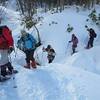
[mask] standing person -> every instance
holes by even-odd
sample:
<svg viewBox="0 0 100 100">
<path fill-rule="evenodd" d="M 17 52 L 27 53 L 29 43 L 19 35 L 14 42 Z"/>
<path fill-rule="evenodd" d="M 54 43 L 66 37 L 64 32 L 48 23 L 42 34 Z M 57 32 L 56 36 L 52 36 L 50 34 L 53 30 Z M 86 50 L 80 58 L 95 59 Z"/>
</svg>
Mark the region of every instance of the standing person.
<svg viewBox="0 0 100 100">
<path fill-rule="evenodd" d="M 88 49 L 92 47 L 93 47 L 94 37 L 95 39 L 97 35 L 96 35 L 95 31 L 91 28 L 89 29 L 87 26 L 88 29 L 87 30 L 89 33 L 89 39 L 88 43 L 86 47 L 86 49 Z"/>
<path fill-rule="evenodd" d="M 48 60 L 48 63 L 52 63 L 52 62 L 54 59 L 56 54 L 55 51 L 51 46 L 52 45 L 48 45 L 47 48 L 42 47 L 44 48 L 43 49 L 44 53 L 45 51 L 49 54 L 47 56 Z"/>
<path fill-rule="evenodd" d="M 6 77 L 6 76 L 8 73 L 11 74 L 14 72 L 16 72 L 16 69 L 15 71 L 9 59 L 10 52 L 11 53 L 14 49 L 14 45 L 13 47 L 14 43 L 11 31 L 7 26 L 0 26 L 0 56 L 1 54 L 0 63 L 0 72 L 1 76 Z"/>
<path fill-rule="evenodd" d="M 76 52 L 75 48 L 76 49 L 78 42 L 78 38 L 74 35 L 76 34 L 72 34 L 72 38 L 71 41 L 68 42 L 71 43 L 72 41 L 72 52 L 73 50 L 72 54 L 73 54 Z"/>
<path fill-rule="evenodd" d="M 26 65 L 23 67 L 31 69 L 29 68 L 33 67 L 31 68 L 36 68 L 36 64 L 35 60 L 33 56 L 34 56 L 34 52 L 36 48 L 35 45 L 36 47 L 36 41 L 34 37 L 30 34 L 28 33 L 24 30 L 22 30 L 21 33 L 21 38 L 18 40 L 17 45 L 19 46 L 16 46 L 26 54 Z"/>
</svg>

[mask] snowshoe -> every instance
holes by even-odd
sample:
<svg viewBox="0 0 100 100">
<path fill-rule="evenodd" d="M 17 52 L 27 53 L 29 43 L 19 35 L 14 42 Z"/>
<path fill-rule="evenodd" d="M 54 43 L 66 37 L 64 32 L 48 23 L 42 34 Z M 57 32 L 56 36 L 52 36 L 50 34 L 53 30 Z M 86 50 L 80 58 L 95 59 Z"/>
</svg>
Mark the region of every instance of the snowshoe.
<svg viewBox="0 0 100 100">
<path fill-rule="evenodd" d="M 12 70 L 12 73 L 11 71 L 7 71 L 7 75 L 10 75 L 18 73 L 18 71 L 16 70 Z"/>
<path fill-rule="evenodd" d="M 40 66 L 41 65 L 37 62 L 36 61 L 36 65 Z"/>
<path fill-rule="evenodd" d="M 24 68 L 30 69 L 30 63 L 26 63 L 28 64 L 24 65 Z"/>
<path fill-rule="evenodd" d="M 18 70 L 12 70 L 14 71 L 11 73 L 16 74 L 18 73 Z"/>
<path fill-rule="evenodd" d="M 13 69 L 12 74 L 17 74 L 18 72 L 18 70 L 14 70 Z"/>
<path fill-rule="evenodd" d="M 85 47 L 85 49 L 89 49 L 89 47 Z"/>
<path fill-rule="evenodd" d="M 72 55 L 78 52 L 78 51 L 73 52 L 75 53 L 71 53 L 71 55 Z"/>
<path fill-rule="evenodd" d="M 5 76 L 0 76 L 0 82 L 4 82 L 10 79 L 12 77 L 6 77 L 8 76 L 3 77 Z"/>
<path fill-rule="evenodd" d="M 30 67 L 24 66 L 25 69 L 31 69 L 31 68 L 31 67 Z M 34 69 L 38 68 L 35 66 L 33 68 L 32 66 L 33 70 Z"/>
<path fill-rule="evenodd" d="M 24 66 L 24 68 L 29 69 L 31 68 L 28 66 Z"/>
<path fill-rule="evenodd" d="M 93 47 L 90 46 L 88 47 L 89 46 L 86 46 L 85 49 L 89 49 Z"/>
</svg>

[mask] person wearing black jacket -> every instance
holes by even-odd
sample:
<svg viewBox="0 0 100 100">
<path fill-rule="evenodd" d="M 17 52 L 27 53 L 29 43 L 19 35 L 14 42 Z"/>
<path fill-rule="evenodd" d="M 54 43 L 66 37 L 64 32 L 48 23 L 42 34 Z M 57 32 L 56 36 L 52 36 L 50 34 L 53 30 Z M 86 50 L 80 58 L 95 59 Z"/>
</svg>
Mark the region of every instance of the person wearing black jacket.
<svg viewBox="0 0 100 100">
<path fill-rule="evenodd" d="M 89 40 L 86 48 L 88 49 L 92 47 L 93 47 L 94 37 L 95 39 L 97 35 L 96 35 L 95 31 L 91 28 L 86 30 L 89 32 Z"/>
</svg>

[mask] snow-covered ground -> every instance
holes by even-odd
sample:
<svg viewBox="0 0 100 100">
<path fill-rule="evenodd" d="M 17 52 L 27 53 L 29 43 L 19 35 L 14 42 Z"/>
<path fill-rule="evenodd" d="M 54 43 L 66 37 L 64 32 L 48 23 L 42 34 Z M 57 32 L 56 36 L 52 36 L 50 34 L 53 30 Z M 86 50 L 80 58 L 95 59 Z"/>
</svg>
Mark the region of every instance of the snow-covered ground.
<svg viewBox="0 0 100 100">
<path fill-rule="evenodd" d="M 35 69 L 29 70 L 22 67 L 25 63 L 25 54 L 21 51 L 16 48 L 15 52 L 12 53 L 11 58 L 13 64 L 16 69 L 18 69 L 19 73 L 13 76 L 10 80 L 5 82 L 6 83 L 0 83 L 0 100 L 100 100 L 100 53 L 99 55 L 100 47 L 100 30 L 97 26 L 90 22 L 86 22 L 88 15 L 91 11 L 88 10 L 86 11 L 81 10 L 81 11 L 77 13 L 75 7 L 65 9 L 62 13 L 57 13 L 51 14 L 51 12 L 47 12 L 46 14 L 39 14 L 45 18 L 41 21 L 41 22 L 37 24 L 40 34 L 43 45 L 36 50 L 35 55 L 36 60 L 40 63 L 41 63 L 41 66 L 37 66 L 38 68 L 34 70 Z M 9 25 L 12 30 L 14 39 L 15 41 L 15 46 L 19 36 L 20 34 L 20 29 L 23 27 L 20 24 L 19 17 L 18 13 L 14 12 L 10 10 L 7 10 L 8 17 L 9 19 L 9 17 L 14 20 L 6 21 L 2 24 L 6 24 Z M 94 42 L 94 47 L 89 50 L 84 49 L 88 41 L 88 33 L 86 30 L 85 25 L 87 25 L 90 27 L 94 28 L 97 34 L 97 37 Z M 42 46 L 46 47 L 50 43 L 55 50 L 56 52 L 56 57 L 53 62 L 52 64 L 48 64 L 47 61 L 46 57 L 46 53 L 42 51 Z M 75 33 L 79 40 L 78 48 L 77 49 L 78 53 L 71 55 L 71 46 L 72 45 L 67 42 L 71 39 L 71 33 Z M 70 33 L 67 32 L 67 25 L 69 24 L 74 27 L 74 30 Z M 35 36 L 36 36 L 36 30 L 31 28 L 30 32 Z M 99 14 L 100 9 L 99 5 L 96 8 Z M 13 13 L 13 16 L 10 16 L 10 13 Z"/>
</svg>

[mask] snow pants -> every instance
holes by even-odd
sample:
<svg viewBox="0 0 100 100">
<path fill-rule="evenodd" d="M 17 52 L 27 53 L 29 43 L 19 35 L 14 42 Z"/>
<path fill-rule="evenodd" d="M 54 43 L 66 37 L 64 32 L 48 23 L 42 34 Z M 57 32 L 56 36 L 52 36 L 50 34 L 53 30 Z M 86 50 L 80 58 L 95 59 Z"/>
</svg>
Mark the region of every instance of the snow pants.
<svg viewBox="0 0 100 100">
<path fill-rule="evenodd" d="M 9 56 L 8 58 L 9 54 L 8 56 L 8 50 L 0 50 L 0 66 L 3 65 L 4 65 L 9 62 Z"/>
<path fill-rule="evenodd" d="M 73 55 L 76 51 L 76 49 L 77 45 L 72 45 L 72 49 L 73 53 L 72 51 Z"/>
<path fill-rule="evenodd" d="M 26 58 L 26 62 L 27 64 L 31 62 L 30 61 L 34 62 L 35 60 L 33 56 L 34 56 L 34 50 L 25 50 Z"/>
<path fill-rule="evenodd" d="M 7 68 L 8 70 L 8 71 L 12 72 L 13 68 L 10 62 L 9 61 L 9 57 L 8 50 L 0 50 L 0 75 L 4 76 L 7 75 Z"/>
<path fill-rule="evenodd" d="M 93 44 L 94 38 L 90 38 L 87 45 L 87 48 L 89 48 L 93 47 Z"/>
<path fill-rule="evenodd" d="M 51 55 L 49 55 L 47 56 L 48 60 L 48 63 L 52 63 L 53 59 L 54 61 L 55 56 Z"/>
</svg>

